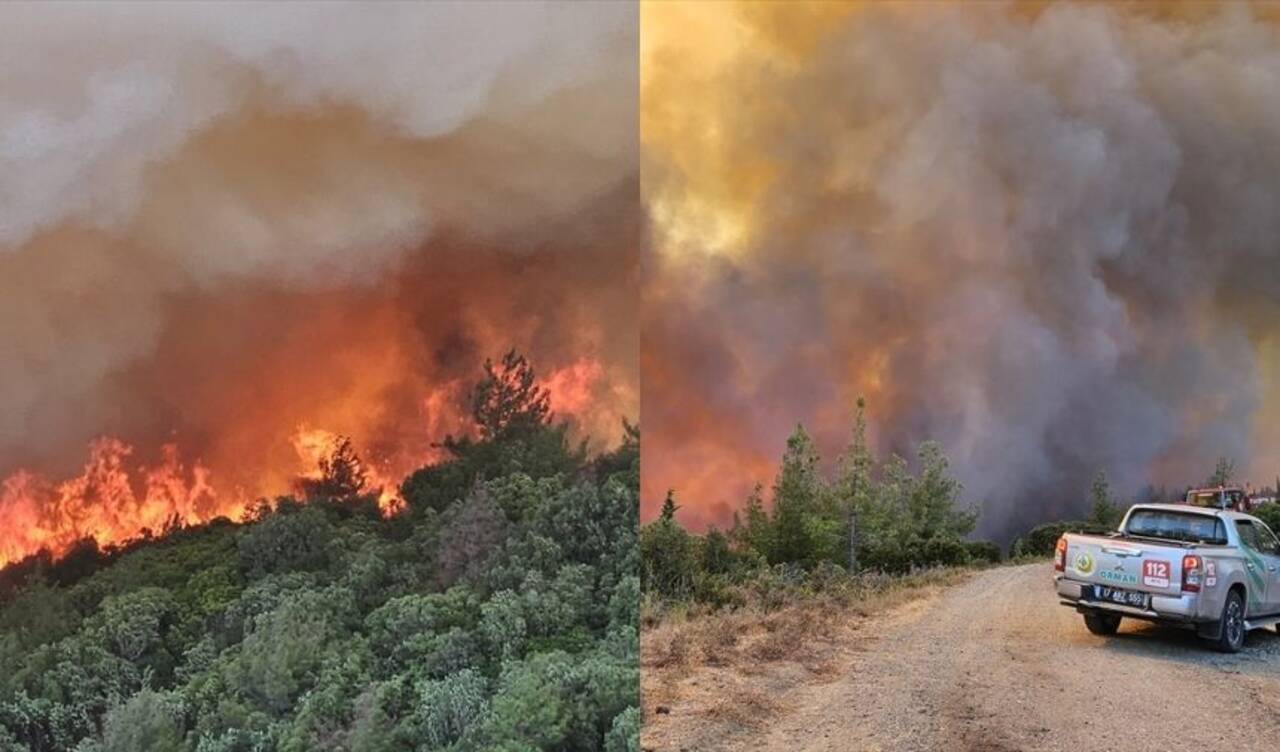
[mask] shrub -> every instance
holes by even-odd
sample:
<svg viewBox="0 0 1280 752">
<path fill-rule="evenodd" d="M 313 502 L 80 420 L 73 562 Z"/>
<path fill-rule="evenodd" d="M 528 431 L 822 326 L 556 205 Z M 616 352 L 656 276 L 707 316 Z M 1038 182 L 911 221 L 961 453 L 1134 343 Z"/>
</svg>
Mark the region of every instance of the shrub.
<svg viewBox="0 0 1280 752">
<path fill-rule="evenodd" d="M 181 749 L 184 735 L 183 706 L 180 696 L 170 692 L 157 692 L 147 689 L 143 689 L 106 715 L 103 733 L 103 743 L 97 748 L 104 752 L 176 752 Z"/>
<path fill-rule="evenodd" d="M 1094 534 L 1106 534 L 1113 531 L 1111 529 L 1085 521 L 1064 521 L 1043 524 L 1032 528 L 1026 535 L 1021 537 L 1021 544 L 1020 555 L 1035 556 L 1052 556 L 1058 539 L 1064 534 L 1070 532 L 1078 532 Z"/>
<path fill-rule="evenodd" d="M 1267 503 L 1259 506 L 1251 513 L 1260 519 L 1274 532 L 1280 535 L 1280 515 L 1280 503 Z"/>
<path fill-rule="evenodd" d="M 916 567 L 949 566 L 959 566 L 969 562 L 969 553 L 965 542 L 959 538 L 947 537 L 934 537 L 917 544 L 919 552 L 913 559 L 912 564 Z"/>
<path fill-rule="evenodd" d="M 106 599 L 102 604 L 99 616 L 101 621 L 100 632 L 107 646 L 118 655 L 128 661 L 135 662 L 160 642 L 162 628 L 175 606 L 172 596 L 168 591 L 161 588 L 144 588 L 133 592 Z"/>
<path fill-rule="evenodd" d="M 642 562 L 642 586 L 647 590 L 652 590 L 669 597 L 682 598 L 690 595 L 699 573 L 699 540 L 671 519 L 661 519 L 644 527 L 641 532 L 640 543 Z"/>
<path fill-rule="evenodd" d="M 238 536 L 237 544 L 242 567 L 252 575 L 259 576 L 266 573 L 324 568 L 328 563 L 327 546 L 333 535 L 333 526 L 319 508 L 308 507 L 299 510 L 269 515 L 259 523 L 249 527 Z"/>
<path fill-rule="evenodd" d="M 600 652 L 576 655 L 557 651 L 532 656 L 525 660 L 509 662 L 504 666 L 497 691 L 482 724 L 466 737 L 478 749 L 554 749 L 569 752 L 598 750 L 613 727 L 614 719 L 625 710 L 638 705 L 638 676 L 634 657 L 619 658 Z"/>
<path fill-rule="evenodd" d="M 488 692 L 486 679 L 474 670 L 468 668 L 439 680 L 420 681 L 416 686 L 417 706 L 409 722 L 416 732 L 413 737 L 424 742 L 429 749 L 438 749 L 446 747 L 458 741 L 475 721 L 486 712 Z"/>
<path fill-rule="evenodd" d="M 721 574 L 699 573 L 695 580 L 692 592 L 693 598 L 698 602 L 707 604 L 713 608 L 728 608 L 737 607 L 745 604 L 745 600 L 741 592 L 726 576 Z"/>
<path fill-rule="evenodd" d="M 1002 552 L 999 545 L 991 541 L 980 540 L 982 541 L 970 541 L 965 544 L 969 559 L 974 562 L 995 563 L 999 563 L 1002 559 Z"/>
<path fill-rule="evenodd" d="M 309 688 L 324 656 L 324 647 L 331 631 L 327 610 L 315 591 L 287 597 L 276 609 L 255 618 L 250 632 L 244 638 L 238 656 L 228 670 L 228 681 L 239 693 L 256 700 L 273 712 L 285 712 L 303 691 Z"/>
<path fill-rule="evenodd" d="M 639 752 L 639 731 L 641 723 L 641 715 L 638 707 L 630 707 L 615 717 L 605 741 L 605 752 Z"/>
</svg>

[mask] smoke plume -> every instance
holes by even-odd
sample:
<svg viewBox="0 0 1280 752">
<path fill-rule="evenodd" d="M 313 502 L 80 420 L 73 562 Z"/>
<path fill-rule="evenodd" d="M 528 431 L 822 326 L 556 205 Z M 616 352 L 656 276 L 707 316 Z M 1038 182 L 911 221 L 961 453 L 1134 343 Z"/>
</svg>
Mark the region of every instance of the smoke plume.
<svg viewBox="0 0 1280 752">
<path fill-rule="evenodd" d="M 246 498 L 287 491 L 304 455 L 305 436 L 349 435 L 362 455 L 394 477 L 432 457 L 432 443 L 461 428 L 460 398 L 485 359 L 519 347 L 552 388 L 553 409 L 601 443 L 616 437 L 620 418 L 638 413 L 635 266 L 638 260 L 637 10 L 624 4 L 210 4 L 18 4 L 0 8 L 0 474 L 0 522 L 35 528 L 34 538 L 0 551 L 0 561 L 28 552 L 38 538 L 58 542 L 94 530 L 116 469 L 169 467 L 187 488 L 181 504 L 134 475 L 128 505 L 168 507 L 141 515 L 113 509 L 107 543 L 177 511 L 192 521 L 234 511 Z M 85 489 L 57 482 L 77 475 Z"/>
<path fill-rule="evenodd" d="M 1205 479 L 1219 456 L 1234 457 L 1243 480 L 1270 484 L 1280 452 L 1280 104 L 1280 26 L 1246 6 L 874 3 L 781 10 L 757 5 L 646 9 L 642 86 L 643 187 L 654 240 L 643 313 L 644 515 L 651 518 L 667 487 L 675 487 L 695 524 L 723 523 L 754 481 L 770 481 L 787 434 L 799 419 L 818 436 L 829 458 L 844 445 L 856 396 L 866 395 L 878 450 L 910 454 L 921 439 L 940 439 L 971 500 L 983 506 L 978 533 L 1005 539 L 1039 520 L 1083 512 L 1090 476 L 1102 469 L 1130 499 L 1148 483 L 1172 489 Z"/>
</svg>

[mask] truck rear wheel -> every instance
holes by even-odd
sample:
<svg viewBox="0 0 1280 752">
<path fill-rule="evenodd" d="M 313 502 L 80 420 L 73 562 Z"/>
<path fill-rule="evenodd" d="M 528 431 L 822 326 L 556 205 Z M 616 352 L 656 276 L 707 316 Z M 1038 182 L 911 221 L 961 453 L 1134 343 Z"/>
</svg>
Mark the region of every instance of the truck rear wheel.
<svg viewBox="0 0 1280 752">
<path fill-rule="evenodd" d="M 1092 613 L 1085 613 L 1083 617 L 1087 628 L 1092 634 L 1103 636 L 1109 636 L 1115 634 L 1120 624 L 1122 618 L 1118 615 L 1094 612 Z"/>
<path fill-rule="evenodd" d="M 1228 593 L 1219 624 L 1218 636 L 1212 643 L 1215 649 L 1227 653 L 1236 653 L 1243 647 L 1245 629 L 1245 617 L 1244 602 L 1239 591 L 1233 590 Z"/>
</svg>

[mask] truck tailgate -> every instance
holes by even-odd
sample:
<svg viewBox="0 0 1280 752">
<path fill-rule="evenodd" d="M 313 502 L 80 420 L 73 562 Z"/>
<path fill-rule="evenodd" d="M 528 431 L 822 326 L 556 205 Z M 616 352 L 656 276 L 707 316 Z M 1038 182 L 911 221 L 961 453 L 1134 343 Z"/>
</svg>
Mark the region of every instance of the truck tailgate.
<svg viewBox="0 0 1280 752">
<path fill-rule="evenodd" d="M 1158 543 L 1138 542 L 1131 539 L 1109 538 L 1080 535 L 1068 535 L 1065 562 L 1066 575 L 1073 580 L 1111 587 L 1162 595 L 1177 595 L 1181 594 L 1182 558 L 1190 549 L 1176 544 L 1165 546 Z"/>
</svg>

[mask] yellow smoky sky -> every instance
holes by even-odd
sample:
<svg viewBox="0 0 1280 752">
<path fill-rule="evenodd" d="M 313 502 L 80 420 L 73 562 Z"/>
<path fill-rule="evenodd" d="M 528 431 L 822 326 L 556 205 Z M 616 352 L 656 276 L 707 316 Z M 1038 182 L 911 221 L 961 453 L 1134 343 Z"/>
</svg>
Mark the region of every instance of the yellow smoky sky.
<svg viewBox="0 0 1280 752">
<path fill-rule="evenodd" d="M 833 25 L 858 11 L 865 3 L 758 3 L 646 2 L 641 5 L 641 138 L 645 175 L 641 182 L 658 252 L 666 256 L 741 253 L 757 230 L 751 212 L 780 167 L 767 154 L 744 149 L 734 117 L 747 110 L 740 98 L 751 94 L 723 84 L 738 77 L 724 75 L 735 66 L 772 66 L 783 69 L 803 65 L 807 54 Z M 768 110 L 769 103 L 751 102 L 750 112 Z"/>
<path fill-rule="evenodd" d="M 712 255 L 741 256 L 760 229 L 753 211 L 782 167 L 768 152 L 745 148 L 736 121 L 746 113 L 765 115 L 787 103 L 749 101 L 753 93 L 744 87 L 726 86 L 726 82 L 750 80 L 750 75 L 724 75 L 734 68 L 784 71 L 800 67 L 830 32 L 854 21 L 862 12 L 930 13 L 962 2 L 855 0 L 847 2 L 703 2 L 699 0 L 645 0 L 641 5 L 640 42 L 642 185 L 656 251 L 666 259 Z M 1127 13 L 1178 23 L 1193 23 L 1222 12 L 1221 3 L 1144 0 L 1102 2 Z M 1035 17 L 1058 0 L 1028 0 L 1004 3 L 1012 16 Z M 1280 24 L 1280 2 L 1252 2 L 1249 11 L 1257 18 Z"/>
</svg>

